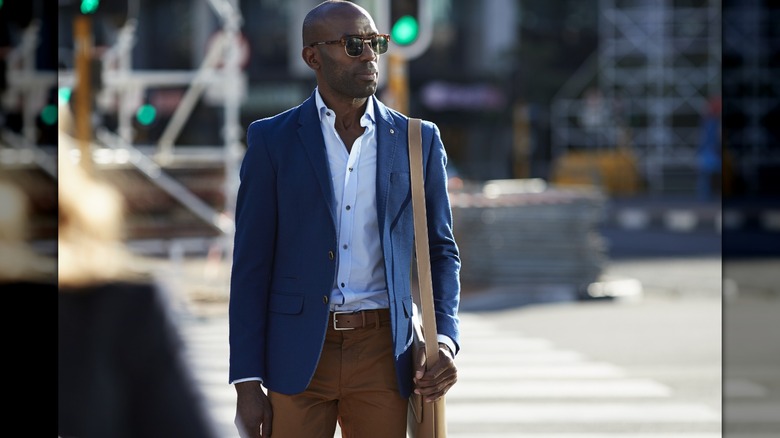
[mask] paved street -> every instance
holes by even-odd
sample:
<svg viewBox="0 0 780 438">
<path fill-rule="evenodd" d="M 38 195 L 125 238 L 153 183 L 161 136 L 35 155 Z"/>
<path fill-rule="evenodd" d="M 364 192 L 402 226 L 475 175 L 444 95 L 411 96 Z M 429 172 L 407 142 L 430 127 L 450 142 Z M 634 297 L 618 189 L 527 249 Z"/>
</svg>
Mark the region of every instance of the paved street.
<svg viewBox="0 0 780 438">
<path fill-rule="evenodd" d="M 704 394 L 689 395 L 677 393 L 673 385 L 650 376 L 660 374 L 669 380 L 693 378 L 702 386 L 719 385 L 719 367 L 696 365 L 681 370 L 661 369 L 639 371 L 599 359 L 540 337 L 504 326 L 522 317 L 522 311 L 515 310 L 498 314 L 463 314 L 463 351 L 459 356 L 460 380 L 448 396 L 449 437 L 560 437 L 583 438 L 608 435 L 613 438 L 625 436 L 653 436 L 660 432 L 677 437 L 702 438 L 719 436 L 720 418 L 716 388 L 704 390 Z M 214 415 L 226 438 L 237 436 L 232 423 L 235 399 L 234 390 L 226 384 L 227 362 L 227 328 L 224 316 L 187 323 L 186 336 L 192 348 L 193 363 Z M 646 435 L 635 435 L 644 430 Z"/>
<path fill-rule="evenodd" d="M 553 287 L 534 290 L 515 290 L 506 287 L 464 291 L 462 306 L 462 350 L 458 357 L 460 380 L 447 396 L 449 437 L 500 438 L 517 437 L 532 438 L 697 438 L 734 437 L 766 438 L 780 436 L 780 351 L 769 334 L 779 332 L 780 290 L 773 279 L 780 270 L 780 260 L 747 260 L 724 263 L 717 250 L 720 236 L 711 230 L 663 231 L 656 229 L 629 231 L 613 227 L 602 230 L 613 253 L 604 273 L 604 283 L 625 294 L 614 299 L 579 301 Z M 216 261 L 184 261 L 163 271 L 173 291 L 186 291 L 179 314 L 195 373 L 224 438 L 237 437 L 234 426 L 235 392 L 227 383 L 228 357 L 225 280 L 228 269 Z"/>
<path fill-rule="evenodd" d="M 630 437 L 712 438 L 721 436 L 721 332 L 720 259 L 716 257 L 619 261 L 612 263 L 607 273 L 615 278 L 634 278 L 647 285 L 641 295 L 614 300 L 586 302 L 569 301 L 512 307 L 512 302 L 497 310 L 465 310 L 462 314 L 463 348 L 458 357 L 460 380 L 448 396 L 448 420 L 450 437 L 615 438 Z M 215 418 L 225 438 L 237 437 L 233 424 L 235 392 L 227 382 L 227 322 L 223 304 L 212 304 L 206 313 L 199 309 L 181 320 L 195 372 Z M 470 300 L 484 297 L 464 296 L 464 309 L 475 308 Z"/>
<path fill-rule="evenodd" d="M 780 345 L 777 341 L 777 335 L 780 331 L 780 284 L 777 280 L 780 270 L 780 259 L 726 259 L 723 264 L 725 297 L 723 322 L 724 408 L 724 437 L 756 437 L 767 438 L 780 436 Z"/>
</svg>

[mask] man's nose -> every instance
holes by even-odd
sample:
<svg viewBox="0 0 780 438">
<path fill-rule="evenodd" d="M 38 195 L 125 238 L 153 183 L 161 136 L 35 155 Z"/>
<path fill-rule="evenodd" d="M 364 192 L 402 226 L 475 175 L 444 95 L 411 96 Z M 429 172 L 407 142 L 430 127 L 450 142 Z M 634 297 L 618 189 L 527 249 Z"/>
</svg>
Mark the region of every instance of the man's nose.
<svg viewBox="0 0 780 438">
<path fill-rule="evenodd" d="M 361 58 L 365 55 L 370 52 L 370 58 L 375 58 L 378 56 L 374 50 L 372 46 L 371 41 L 367 41 L 363 40 L 364 47 L 363 51 L 361 54 Z M 365 46 L 367 46 L 367 51 Z"/>
</svg>

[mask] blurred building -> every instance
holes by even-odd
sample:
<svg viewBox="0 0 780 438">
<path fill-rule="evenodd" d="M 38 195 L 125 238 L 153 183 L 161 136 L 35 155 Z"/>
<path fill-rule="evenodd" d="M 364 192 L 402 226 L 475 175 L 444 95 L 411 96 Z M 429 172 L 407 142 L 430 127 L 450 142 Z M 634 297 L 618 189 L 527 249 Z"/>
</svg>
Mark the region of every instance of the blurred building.
<svg viewBox="0 0 780 438">
<path fill-rule="evenodd" d="M 408 61 L 409 113 L 437 121 L 458 176 L 473 181 L 535 177 L 563 184 L 594 184 L 615 195 L 642 193 L 695 196 L 701 128 L 711 100 L 719 98 L 722 87 L 746 87 L 742 78 L 721 79 L 721 56 L 727 69 L 730 62 L 767 72 L 761 48 L 735 40 L 721 47 L 721 34 L 744 39 L 766 27 L 751 25 L 768 10 L 765 1 L 739 2 L 744 13 L 728 15 L 731 2 L 716 0 L 429 0 L 431 40 L 423 54 Z M 138 151 L 153 159 L 154 172 L 171 176 L 169 188 L 159 197 L 182 207 L 180 216 L 192 215 L 194 224 L 205 222 L 216 235 L 220 232 L 219 213 L 230 209 L 235 167 L 240 158 L 245 127 L 253 120 L 280 112 L 303 101 L 313 90 L 314 78 L 300 59 L 300 24 L 304 15 L 318 0 L 132 0 L 101 3 L 91 17 L 94 48 L 93 74 L 95 145 L 110 150 L 113 137 L 132 149 L 100 155 L 105 163 Z M 727 153 L 766 158 L 771 142 L 749 126 L 772 109 L 757 104 L 760 93 L 775 92 L 775 86 L 761 85 L 738 102 L 725 102 L 725 113 L 744 122 L 744 128 L 724 139 Z M 60 0 L 58 30 L 59 88 L 74 85 L 74 21 L 80 13 L 81 0 Z M 733 166 L 722 176 L 729 190 L 751 190 L 751 181 L 768 177 L 767 160 L 745 159 L 735 166 L 726 153 L 723 164 Z M 380 30 L 389 26 L 386 0 L 359 0 L 375 17 Z M 193 187 L 190 167 L 209 177 L 205 186 Z M 125 159 L 126 177 L 140 183 L 138 166 Z M 215 55 L 221 36 L 229 38 L 231 51 Z M 734 151 L 729 144 L 751 137 L 750 146 Z M 389 73 L 383 57 L 384 89 Z M 143 106 L 153 117 L 140 117 Z"/>
<path fill-rule="evenodd" d="M 696 191 L 702 123 L 711 99 L 720 97 L 721 89 L 720 67 L 721 61 L 721 6 L 719 0 L 683 1 L 663 0 L 599 0 L 598 48 L 587 62 L 558 91 L 552 103 L 552 144 L 557 157 L 572 151 L 584 152 L 621 162 L 626 166 L 633 166 L 641 184 L 640 189 L 654 193 L 690 195 Z M 601 178 L 613 176 L 602 167 Z"/>
<path fill-rule="evenodd" d="M 723 0 L 723 90 L 724 96 L 723 121 L 726 126 L 723 141 L 729 159 L 724 164 L 726 197 L 779 195 L 780 191 L 780 32 L 780 6 L 776 2 Z"/>
<path fill-rule="evenodd" d="M 724 234 L 722 249 L 724 260 L 734 257 L 777 256 L 780 251 L 780 82 L 780 5 L 776 2 L 723 0 L 723 130 L 724 162 L 723 225 L 729 232 Z"/>
<path fill-rule="evenodd" d="M 50 254 L 56 251 L 57 221 L 56 160 L 57 106 L 57 54 L 56 29 L 57 5 L 43 0 L 20 2 L 0 2 L 0 180 L 12 185 L 21 191 L 27 205 L 26 236 L 17 236 L 29 240 L 37 250 Z M 11 208 L 1 204 L 0 208 Z"/>
</svg>

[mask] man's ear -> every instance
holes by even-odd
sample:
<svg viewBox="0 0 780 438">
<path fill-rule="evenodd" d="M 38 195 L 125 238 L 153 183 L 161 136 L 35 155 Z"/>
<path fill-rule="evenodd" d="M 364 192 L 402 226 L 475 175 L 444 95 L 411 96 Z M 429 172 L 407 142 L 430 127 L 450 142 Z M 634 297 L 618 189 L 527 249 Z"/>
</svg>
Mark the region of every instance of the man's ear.
<svg viewBox="0 0 780 438">
<path fill-rule="evenodd" d="M 307 47 L 302 48 L 302 53 L 301 55 L 304 62 L 313 70 L 319 70 L 320 67 L 319 52 L 312 47 Z"/>
</svg>

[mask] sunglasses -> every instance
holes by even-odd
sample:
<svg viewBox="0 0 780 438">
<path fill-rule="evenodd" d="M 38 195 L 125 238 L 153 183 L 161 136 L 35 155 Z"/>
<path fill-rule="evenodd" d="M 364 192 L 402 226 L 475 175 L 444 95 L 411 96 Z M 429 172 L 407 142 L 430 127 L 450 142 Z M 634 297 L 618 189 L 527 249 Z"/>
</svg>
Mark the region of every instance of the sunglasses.
<svg viewBox="0 0 780 438">
<path fill-rule="evenodd" d="M 344 46 L 347 55 L 351 57 L 358 57 L 362 55 L 365 43 L 370 43 L 372 50 L 378 55 L 384 54 L 387 50 L 390 39 L 390 34 L 379 34 L 365 37 L 354 35 L 342 37 L 341 39 L 336 40 L 311 43 L 309 47 L 320 45 L 340 44 Z"/>
</svg>

